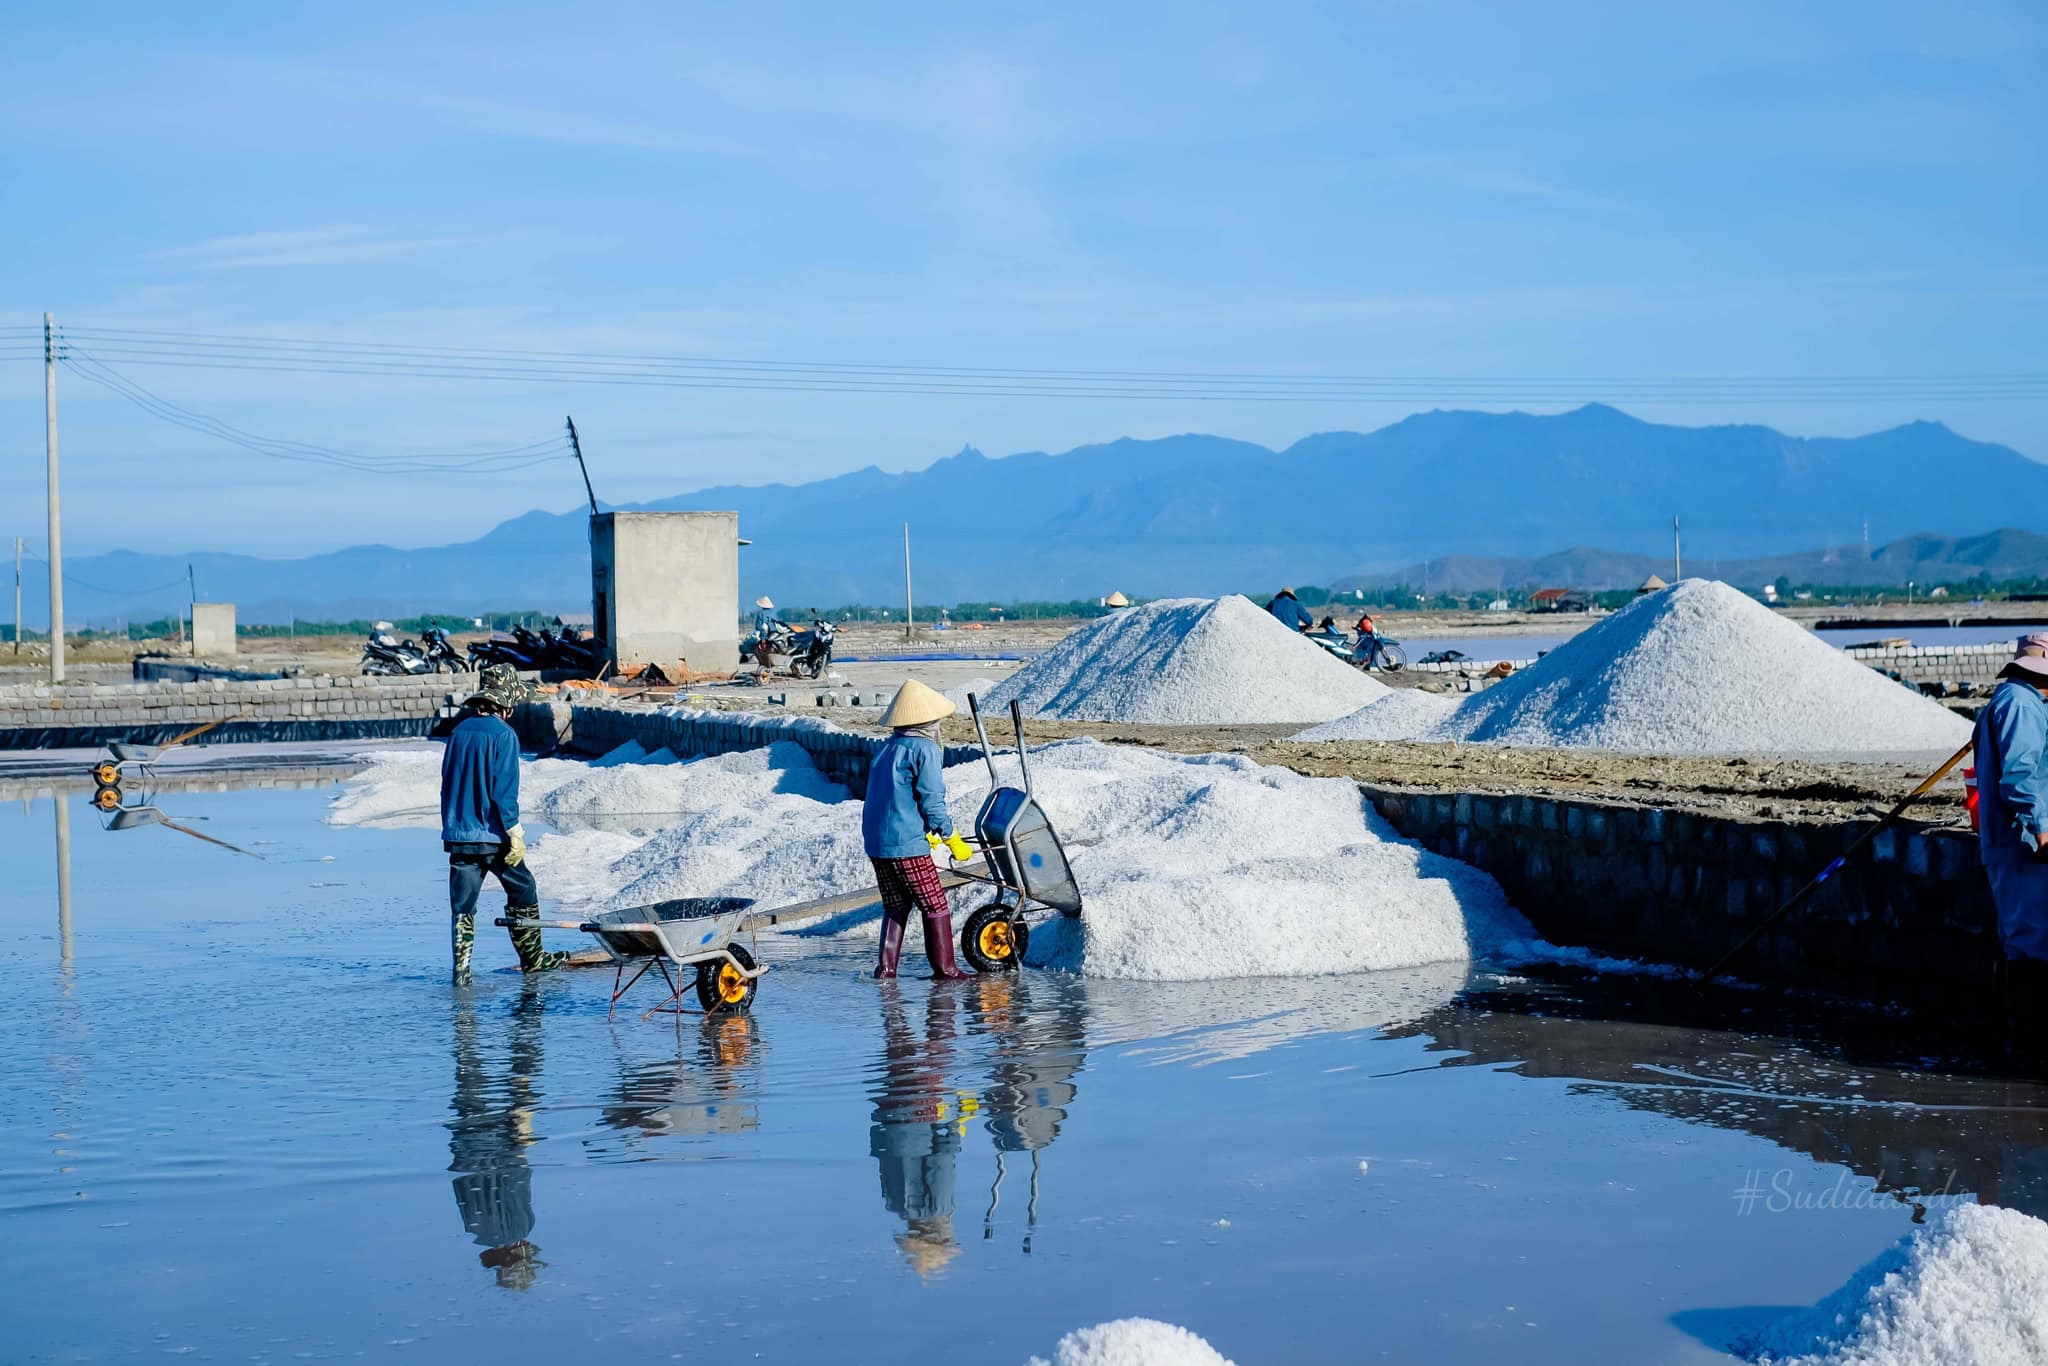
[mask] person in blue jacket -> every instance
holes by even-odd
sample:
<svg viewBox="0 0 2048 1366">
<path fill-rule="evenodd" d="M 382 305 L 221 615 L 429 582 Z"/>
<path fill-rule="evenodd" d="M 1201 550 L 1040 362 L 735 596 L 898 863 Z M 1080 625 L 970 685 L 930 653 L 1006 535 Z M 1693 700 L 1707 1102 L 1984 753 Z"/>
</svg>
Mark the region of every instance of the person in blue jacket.
<svg viewBox="0 0 2048 1366">
<path fill-rule="evenodd" d="M 972 859 L 972 850 L 956 832 L 948 814 L 938 724 L 957 709 L 949 699 L 914 679 L 904 682 L 881 719 L 894 732 L 878 751 L 870 771 L 863 810 L 863 839 L 882 897 L 884 916 L 876 979 L 895 978 L 909 912 L 914 906 L 922 912 L 924 947 L 935 979 L 966 977 L 955 961 L 949 904 L 932 855 L 943 845 L 958 862 Z"/>
<path fill-rule="evenodd" d="M 1975 739 L 1980 851 L 1997 909 L 2000 938 L 2005 953 L 2008 993 L 2021 1018 L 2037 1024 L 2048 1020 L 2048 694 L 2048 632 L 2020 637 L 2015 658 L 2000 672 L 2001 682 L 1978 718 Z"/>
<path fill-rule="evenodd" d="M 1313 624 L 1313 616 L 1298 600 L 1292 587 L 1284 587 L 1267 605 L 1266 610 L 1285 626 L 1297 632 L 1306 632 Z"/>
<path fill-rule="evenodd" d="M 486 873 L 495 876 L 507 895 L 507 919 L 533 919 L 540 906 L 536 881 L 525 863 L 526 851 L 519 809 L 519 753 L 517 737 L 504 718 L 526 693 L 513 667 L 496 663 L 483 669 L 478 690 L 465 702 L 469 714 L 451 730 L 443 758 L 440 794 L 443 845 L 448 854 L 454 976 L 459 983 L 470 978 L 476 909 Z M 544 952 L 538 926 L 509 929 L 523 972 L 549 971 L 565 962 L 566 954 Z"/>
</svg>

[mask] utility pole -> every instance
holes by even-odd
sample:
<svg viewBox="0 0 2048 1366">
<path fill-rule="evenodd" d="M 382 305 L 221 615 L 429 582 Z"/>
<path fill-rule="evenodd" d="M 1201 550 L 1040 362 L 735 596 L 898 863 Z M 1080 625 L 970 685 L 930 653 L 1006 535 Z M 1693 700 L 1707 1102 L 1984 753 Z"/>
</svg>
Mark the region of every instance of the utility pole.
<svg viewBox="0 0 2048 1366">
<path fill-rule="evenodd" d="M 196 577 L 194 573 L 192 564 L 188 561 L 188 593 L 194 630 L 192 652 L 196 657 Z"/>
<path fill-rule="evenodd" d="M 581 471 L 593 519 L 600 514 L 598 509 L 580 445 L 580 439 L 572 417 L 566 417 L 565 421 L 573 452 Z"/>
<path fill-rule="evenodd" d="M 55 329 L 53 316 L 47 311 L 44 315 L 47 479 L 48 499 L 48 557 L 50 624 L 50 676 L 53 684 L 65 681 L 61 533 L 59 498 L 59 477 Z"/>
<path fill-rule="evenodd" d="M 903 528 L 904 532 L 904 554 L 906 609 L 904 634 L 906 642 L 912 639 L 914 616 L 911 581 L 910 536 L 909 524 L 905 523 Z"/>
<path fill-rule="evenodd" d="M 1673 582 L 1675 583 L 1683 578 L 1682 571 L 1682 561 L 1680 535 L 1680 518 L 1674 514 L 1673 523 L 1674 549 L 1674 569 Z"/>
<path fill-rule="evenodd" d="M 21 650 L 22 632 L 22 565 L 23 543 L 21 538 L 17 535 L 15 548 L 14 609 L 13 652 L 18 656 Z"/>
</svg>

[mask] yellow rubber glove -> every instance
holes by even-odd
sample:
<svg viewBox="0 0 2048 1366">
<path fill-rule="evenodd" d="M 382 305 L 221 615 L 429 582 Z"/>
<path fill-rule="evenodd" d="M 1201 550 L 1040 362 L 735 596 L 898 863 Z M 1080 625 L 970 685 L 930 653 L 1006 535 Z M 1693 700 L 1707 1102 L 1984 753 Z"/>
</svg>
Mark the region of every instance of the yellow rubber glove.
<svg viewBox="0 0 2048 1366">
<path fill-rule="evenodd" d="M 955 832 L 945 842 L 952 857 L 956 862 L 970 862 L 975 856 L 975 852 L 964 840 L 961 835 Z"/>
<path fill-rule="evenodd" d="M 526 846 L 521 825 L 515 824 L 507 833 L 508 843 L 504 858 L 506 865 L 512 867 L 520 867 L 526 856 Z"/>
</svg>

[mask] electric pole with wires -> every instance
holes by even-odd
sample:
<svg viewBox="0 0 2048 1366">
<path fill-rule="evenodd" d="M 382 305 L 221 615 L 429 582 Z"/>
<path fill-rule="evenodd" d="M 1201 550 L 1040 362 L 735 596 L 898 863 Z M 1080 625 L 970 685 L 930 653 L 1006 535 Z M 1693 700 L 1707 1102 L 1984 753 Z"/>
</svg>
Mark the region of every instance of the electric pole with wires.
<svg viewBox="0 0 2048 1366">
<path fill-rule="evenodd" d="M 44 319 L 47 483 L 48 513 L 48 556 L 50 623 L 50 677 L 53 684 L 65 681 L 61 540 L 60 521 L 55 327 L 52 314 L 45 312 Z"/>
</svg>

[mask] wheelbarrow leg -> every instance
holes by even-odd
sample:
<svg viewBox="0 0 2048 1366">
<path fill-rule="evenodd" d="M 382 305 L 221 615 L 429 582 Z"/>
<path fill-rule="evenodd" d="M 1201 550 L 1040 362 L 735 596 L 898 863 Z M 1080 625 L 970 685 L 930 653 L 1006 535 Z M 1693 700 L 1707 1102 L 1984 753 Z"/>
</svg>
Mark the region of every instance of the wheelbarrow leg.
<svg viewBox="0 0 2048 1366">
<path fill-rule="evenodd" d="M 654 959 L 643 960 L 633 976 L 620 987 L 619 979 L 623 974 L 625 959 L 621 961 L 615 973 L 615 985 L 608 1011 L 608 1022 L 614 1017 L 617 1002 L 644 974 L 650 965 L 660 960 Z"/>
</svg>

